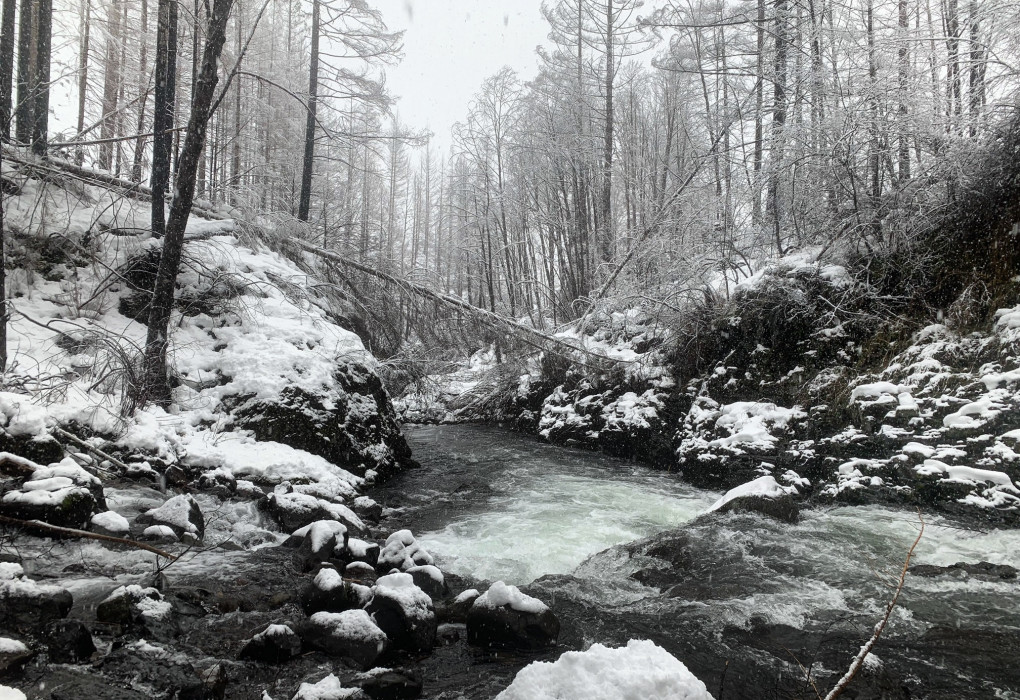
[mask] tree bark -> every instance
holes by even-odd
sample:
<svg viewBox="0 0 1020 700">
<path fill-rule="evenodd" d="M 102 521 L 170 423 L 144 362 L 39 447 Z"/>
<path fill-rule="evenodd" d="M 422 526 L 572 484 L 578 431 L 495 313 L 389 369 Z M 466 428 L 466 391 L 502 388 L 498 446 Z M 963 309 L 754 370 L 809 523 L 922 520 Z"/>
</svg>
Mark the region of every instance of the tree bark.
<svg viewBox="0 0 1020 700">
<path fill-rule="evenodd" d="M 306 120 L 304 151 L 298 214 L 297 218 L 301 221 L 308 221 L 309 217 L 314 155 L 318 77 L 320 21 L 320 5 L 319 0 L 313 0 L 311 50 L 309 74 L 309 93 Z"/>
<path fill-rule="evenodd" d="M 176 280 L 180 264 L 186 227 L 194 199 L 197 169 L 205 143 L 207 129 L 218 79 L 217 66 L 226 37 L 226 26 L 233 0 L 215 0 L 209 22 L 207 38 L 187 132 L 178 167 L 176 189 L 166 226 L 165 237 L 148 319 L 148 330 L 143 363 L 144 377 L 138 398 L 140 403 L 152 401 L 165 406 L 171 402 L 171 390 L 167 366 L 167 354 L 169 330 Z"/>
<path fill-rule="evenodd" d="M 90 47 L 91 19 L 91 0 L 83 0 L 82 10 L 81 39 L 79 62 L 78 93 L 77 133 L 80 137 L 85 128 L 85 112 L 87 100 L 89 55 Z M 84 149 L 81 145 L 75 148 L 75 163 L 80 167 L 84 162 Z"/>
<path fill-rule="evenodd" d="M 114 128 L 121 77 L 120 55 L 121 27 L 121 3 L 127 0 L 111 0 L 107 14 L 107 39 L 103 88 L 101 141 L 114 138 Z M 100 145 L 98 163 L 99 169 L 112 170 L 114 142 L 110 141 Z"/>
<path fill-rule="evenodd" d="M 0 140 L 7 142 L 10 137 L 10 127 L 12 119 L 12 86 L 14 62 L 15 31 L 16 21 L 16 0 L 3 0 L 2 15 L 0 22 Z"/>
<path fill-rule="evenodd" d="M 23 145 L 30 142 L 33 126 L 33 116 L 34 100 L 31 91 L 32 76 L 34 72 L 34 60 L 35 52 L 34 29 L 37 0 L 21 0 L 19 14 L 17 79 L 16 130 L 16 140 Z"/>
<path fill-rule="evenodd" d="M 47 151 L 49 104 L 49 95 L 52 19 L 52 0 L 37 0 L 36 54 L 35 67 L 33 75 L 33 91 L 34 99 L 32 129 L 32 152 L 38 156 L 45 156 Z"/>
<path fill-rule="evenodd" d="M 614 27 L 615 19 L 612 0 L 607 0 L 606 9 L 606 65 L 605 88 L 605 122 L 603 152 L 603 175 L 601 197 L 601 215 L 602 223 L 601 258 L 603 262 L 608 262 L 613 258 L 614 230 L 612 215 L 612 178 L 614 135 L 614 88 L 615 74 Z"/>
<path fill-rule="evenodd" d="M 151 176 L 152 202 L 150 221 L 154 237 L 162 237 L 165 232 L 165 198 L 170 178 L 170 158 L 174 117 L 174 77 L 176 73 L 177 15 L 176 0 L 159 0 L 154 95 L 152 171 Z"/>
<path fill-rule="evenodd" d="M 140 134 L 144 133 L 146 106 L 148 93 L 147 58 L 148 30 L 148 5 L 147 0 L 141 0 L 141 32 L 142 38 L 141 42 L 139 76 L 137 83 L 141 94 L 139 107 L 136 133 Z M 142 165 L 146 140 L 144 136 L 139 136 L 136 141 L 132 167 L 132 179 L 137 182 L 141 182 L 142 176 Z"/>
</svg>

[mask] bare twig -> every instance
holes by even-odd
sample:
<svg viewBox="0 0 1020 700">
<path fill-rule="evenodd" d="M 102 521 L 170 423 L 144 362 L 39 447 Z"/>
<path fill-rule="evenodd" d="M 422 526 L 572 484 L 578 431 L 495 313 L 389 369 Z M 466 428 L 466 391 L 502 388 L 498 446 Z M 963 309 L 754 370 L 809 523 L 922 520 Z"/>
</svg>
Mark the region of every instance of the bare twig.
<svg viewBox="0 0 1020 700">
<path fill-rule="evenodd" d="M 826 696 L 823 700 L 834 700 L 842 694 L 861 668 L 867 656 L 878 641 L 888 622 L 901 594 L 911 559 L 924 533 L 925 527 L 923 516 L 919 510 L 918 515 L 921 525 L 920 531 L 907 553 L 894 594 L 887 606 L 885 614 L 881 620 L 875 626 L 873 635 L 869 638 L 853 661 L 844 675 Z"/>
<path fill-rule="evenodd" d="M 150 545 L 129 539 L 89 532 L 82 530 L 51 525 L 37 520 L 27 521 L 0 515 L 0 522 L 26 529 L 39 531 L 66 537 L 91 539 L 122 544 L 147 551 L 172 561 L 177 557 Z"/>
</svg>

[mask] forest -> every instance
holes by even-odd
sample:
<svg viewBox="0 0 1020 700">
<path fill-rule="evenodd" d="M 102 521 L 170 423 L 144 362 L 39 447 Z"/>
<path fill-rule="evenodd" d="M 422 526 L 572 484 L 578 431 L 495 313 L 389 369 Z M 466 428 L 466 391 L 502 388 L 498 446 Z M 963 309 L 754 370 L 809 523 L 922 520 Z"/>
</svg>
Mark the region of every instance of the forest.
<svg viewBox="0 0 1020 700">
<path fill-rule="evenodd" d="M 502 38 L 526 31 L 518 12 L 543 28 L 530 70 L 504 65 L 476 85 L 453 126 L 427 126 L 390 85 L 403 64 L 431 60 L 407 49 L 414 34 L 439 21 L 468 36 L 495 9 L 454 2 L 342 0 L 0 0 L 0 700 L 32 698 L 452 698 L 523 700 L 602 697 L 655 699 L 1020 698 L 1011 651 L 1020 641 L 1020 77 L 1020 3 L 1002 0 L 520 0 L 502 14 Z M 430 58 L 461 50 L 434 37 Z"/>
</svg>

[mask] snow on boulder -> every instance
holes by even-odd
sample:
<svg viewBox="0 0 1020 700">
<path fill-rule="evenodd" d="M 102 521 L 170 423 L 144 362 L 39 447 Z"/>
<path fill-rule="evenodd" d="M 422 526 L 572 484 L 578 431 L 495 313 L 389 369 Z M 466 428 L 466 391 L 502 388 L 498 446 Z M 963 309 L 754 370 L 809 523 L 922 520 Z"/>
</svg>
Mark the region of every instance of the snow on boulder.
<svg viewBox="0 0 1020 700">
<path fill-rule="evenodd" d="M 279 486 L 267 499 L 266 507 L 271 517 L 275 520 L 287 531 L 293 531 L 319 520 L 334 520 L 343 523 L 350 531 L 361 532 L 365 530 L 365 525 L 358 516 L 345 505 L 334 503 L 308 494 L 293 492 L 287 484 Z"/>
<path fill-rule="evenodd" d="M 138 585 L 128 585 L 119 587 L 110 593 L 96 608 L 96 618 L 98 622 L 119 625 L 124 628 L 134 625 L 141 626 L 156 639 L 165 639 L 176 635 L 178 629 L 172 606 L 155 587 L 144 588 Z"/>
<path fill-rule="evenodd" d="M 0 685 L 0 700 L 26 700 L 26 695 L 20 690 L 4 685 Z"/>
<path fill-rule="evenodd" d="M 564 652 L 556 662 L 535 662 L 522 669 L 508 688 L 497 696 L 495 700 L 713 700 L 704 683 L 693 675 L 684 664 L 653 642 L 646 640 L 630 640 L 626 647 L 610 648 L 596 643 L 584 652 Z"/>
<path fill-rule="evenodd" d="M 558 619 L 542 601 L 521 592 L 517 587 L 497 581 L 483 594 L 475 599 L 467 615 L 468 643 L 486 647 L 535 649 L 553 645 L 559 635 L 560 625 Z"/>
<path fill-rule="evenodd" d="M 372 594 L 368 587 L 343 578 L 339 572 L 330 565 L 324 565 L 310 582 L 302 591 L 299 597 L 300 605 L 307 615 L 320 611 L 339 612 L 363 607 L 371 600 Z"/>
<path fill-rule="evenodd" d="M 332 673 L 316 683 L 301 683 L 298 691 L 291 700 L 370 700 L 369 696 L 359 688 L 344 688 L 338 678 Z"/>
<path fill-rule="evenodd" d="M 716 512 L 722 513 L 731 512 L 754 512 L 769 516 L 785 522 L 796 523 L 799 518 L 799 509 L 790 496 L 797 493 L 796 487 L 780 485 L 772 475 L 765 475 L 730 490 L 705 511 L 705 514 Z"/>
<path fill-rule="evenodd" d="M 410 530 L 403 529 L 393 533 L 386 539 L 385 545 L 379 555 L 377 569 L 381 572 L 387 572 L 394 568 L 404 571 L 415 566 L 428 565 L 434 565 L 434 559 L 416 540 Z"/>
<path fill-rule="evenodd" d="M 381 549 L 378 544 L 355 538 L 348 538 L 344 544 L 338 544 L 335 552 L 335 556 L 345 562 L 360 562 L 374 568 L 379 560 Z"/>
<path fill-rule="evenodd" d="M 426 652 L 432 649 L 435 642 L 437 625 L 433 602 L 429 595 L 416 585 L 412 576 L 405 573 L 395 573 L 378 578 L 372 590 L 374 597 L 366 608 L 380 628 L 384 630 L 396 648 L 417 652 Z"/>
<path fill-rule="evenodd" d="M 431 565 L 409 567 L 405 572 L 411 575 L 416 585 L 428 594 L 433 600 L 444 597 L 448 592 L 443 573 L 438 567 Z"/>
<path fill-rule="evenodd" d="M 379 657 L 386 649 L 389 643 L 387 635 L 373 620 L 365 610 L 358 609 L 339 612 L 318 612 L 311 615 L 308 621 L 301 626 L 302 637 L 307 644 L 331 655 L 352 660 L 363 669 L 371 668 Z"/>
<path fill-rule="evenodd" d="M 246 642 L 239 653 L 238 658 L 244 660 L 249 660 L 275 664 L 283 663 L 300 654 L 302 649 L 302 642 L 298 635 L 286 624 L 270 624 Z"/>
<path fill-rule="evenodd" d="M 38 520 L 59 526 L 81 529 L 86 527 L 93 513 L 106 508 L 101 482 L 68 458 L 62 462 L 46 467 L 39 467 L 34 470 L 30 478 L 24 481 L 19 488 L 7 492 L 0 501 L 0 514 L 24 520 Z"/>
<path fill-rule="evenodd" d="M 204 537 L 205 525 L 205 519 L 200 507 L 192 495 L 188 494 L 182 494 L 171 498 L 158 507 L 147 511 L 136 518 L 136 523 L 144 525 L 152 525 L 168 527 L 173 530 L 177 537 L 183 541 L 200 541 Z"/>
<path fill-rule="evenodd" d="M 6 675 L 12 673 L 22 667 L 31 659 L 34 653 L 27 645 L 20 641 L 5 637 L 0 637 L 0 675 Z M 0 698 L 3 698 L 2 692 L 4 692 L 0 687 Z"/>
<path fill-rule="evenodd" d="M 319 520 L 297 530 L 283 543 L 287 546 L 294 547 L 298 550 L 294 558 L 296 568 L 302 571 L 307 571 L 312 569 L 317 565 L 330 559 L 338 546 L 342 547 L 347 539 L 347 527 L 343 524 L 336 520 Z"/>
<path fill-rule="evenodd" d="M 42 585 L 25 577 L 22 565 L 15 563 L 0 563 L 0 626 L 6 629 L 16 629 L 35 630 L 53 621 L 66 617 L 73 604 L 72 594 L 62 587 L 50 585 Z"/>
<path fill-rule="evenodd" d="M 128 520 L 121 515 L 113 511 L 105 511 L 92 516 L 89 529 L 93 532 L 112 536 L 123 537 L 129 533 L 130 527 Z"/>
</svg>

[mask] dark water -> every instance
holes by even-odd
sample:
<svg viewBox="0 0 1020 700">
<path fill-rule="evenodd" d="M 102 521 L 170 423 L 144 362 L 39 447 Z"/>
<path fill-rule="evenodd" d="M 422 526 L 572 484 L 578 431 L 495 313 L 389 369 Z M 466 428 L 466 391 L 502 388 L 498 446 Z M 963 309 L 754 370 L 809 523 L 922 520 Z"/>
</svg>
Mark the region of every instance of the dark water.
<svg viewBox="0 0 1020 700">
<path fill-rule="evenodd" d="M 563 648 L 581 648 L 595 642 L 622 644 L 631 638 L 651 638 L 686 663 L 719 698 L 816 698 L 840 676 L 883 612 L 919 525 L 917 514 L 876 507 L 807 511 L 795 527 L 748 514 L 696 518 L 718 495 L 685 487 L 672 476 L 590 453 L 558 448 L 496 429 L 464 425 L 408 429 L 409 440 L 422 466 L 372 494 L 376 499 L 400 507 L 395 519 L 414 530 L 447 571 L 471 578 L 531 584 L 526 589 L 552 605 L 563 623 Z M 1015 580 L 984 580 L 960 575 L 925 578 L 908 574 L 905 590 L 870 664 L 844 698 L 1020 698 L 1020 676 L 1014 651 L 1020 647 L 1020 587 Z M 942 565 L 983 560 L 1020 567 L 1020 531 L 965 531 L 946 519 L 930 517 L 913 562 Z M 444 658 L 462 651 L 442 651 L 431 663 L 440 688 L 436 697 L 491 697 L 528 658 Z"/>
</svg>

